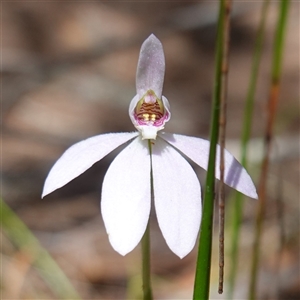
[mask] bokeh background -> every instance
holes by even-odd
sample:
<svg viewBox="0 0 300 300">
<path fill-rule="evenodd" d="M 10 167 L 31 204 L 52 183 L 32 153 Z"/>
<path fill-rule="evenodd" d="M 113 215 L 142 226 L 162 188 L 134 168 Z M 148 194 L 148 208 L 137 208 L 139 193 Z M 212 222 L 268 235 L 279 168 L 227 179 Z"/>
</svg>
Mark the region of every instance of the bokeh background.
<svg viewBox="0 0 300 300">
<path fill-rule="evenodd" d="M 41 201 L 40 197 L 44 181 L 50 168 L 67 147 L 80 140 L 102 133 L 134 130 L 127 113 L 129 104 L 135 93 L 135 75 L 140 45 L 153 32 L 163 43 L 166 59 L 166 74 L 163 94 L 170 100 L 172 117 L 166 127 L 166 131 L 208 138 L 214 69 L 214 49 L 218 6 L 216 1 L 164 1 L 158 2 L 119 1 L 67 2 L 61 1 L 11 2 L 1 2 L 2 104 L 2 156 L 1 165 L 2 197 L 24 222 L 62 268 L 83 299 L 123 299 L 135 295 L 136 286 L 135 281 L 140 272 L 140 247 L 125 257 L 120 256 L 111 248 L 104 228 L 99 206 L 102 181 L 109 164 L 118 151 L 113 152 L 71 183 Z M 295 1 L 291 3 L 288 24 L 279 103 L 268 183 L 268 200 L 261 254 L 261 269 L 259 277 L 259 299 L 300 299 L 299 252 L 299 15 L 299 2 Z M 260 14 L 261 1 L 234 1 L 231 36 L 230 65 L 228 99 L 227 148 L 238 157 L 244 105 L 250 75 L 255 35 Z M 192 295 L 196 255 L 196 249 L 181 261 L 167 247 L 158 228 L 154 212 L 151 219 L 153 285 L 155 299 L 190 299 Z M 2 235 L 2 282 L 1 287 L 2 299 L 57 299 L 53 292 L 32 265 L 30 260 L 10 239 L 4 231 Z M 263 56 L 260 68 L 250 147 L 249 171 L 257 183 L 262 154 L 270 76 L 273 40 L 277 16 L 278 1 L 273 1 L 268 16 Z M 246 199 L 241 238 L 239 273 L 235 299 L 245 299 L 247 293 L 254 224 L 257 201 Z M 226 284 L 224 295 L 217 295 L 218 256 L 215 242 L 213 252 L 211 299 L 226 299 Z M 196 168 L 200 181 L 204 184 L 205 172 Z M 227 189 L 228 204 L 233 193 Z M 229 246 L 230 230 L 225 235 Z"/>
</svg>

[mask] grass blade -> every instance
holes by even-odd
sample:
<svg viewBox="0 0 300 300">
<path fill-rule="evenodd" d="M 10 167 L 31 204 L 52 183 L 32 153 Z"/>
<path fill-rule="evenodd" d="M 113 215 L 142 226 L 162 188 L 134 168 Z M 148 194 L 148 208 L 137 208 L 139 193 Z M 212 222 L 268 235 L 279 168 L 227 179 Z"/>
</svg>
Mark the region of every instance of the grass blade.
<svg viewBox="0 0 300 300">
<path fill-rule="evenodd" d="M 2 228 L 4 232 L 15 245 L 31 257 L 33 266 L 35 266 L 37 270 L 42 277 L 59 299 L 81 299 L 77 292 L 75 290 L 67 277 L 57 264 L 45 249 L 41 246 L 39 242 L 31 232 L 30 230 L 19 218 L 2 199 L 0 199 L 1 209 Z"/>
<path fill-rule="evenodd" d="M 200 235 L 195 278 L 193 299 L 196 300 L 209 299 L 210 279 L 211 257 L 213 226 L 214 195 L 215 191 L 215 166 L 216 148 L 219 132 L 219 119 L 220 109 L 221 87 L 222 70 L 223 44 L 223 39 L 225 4 L 224 0 L 220 0 L 219 16 L 218 21 L 218 30 L 216 52 L 215 77 L 211 124 L 209 160 L 204 193 L 203 213 L 200 231 Z"/>
</svg>

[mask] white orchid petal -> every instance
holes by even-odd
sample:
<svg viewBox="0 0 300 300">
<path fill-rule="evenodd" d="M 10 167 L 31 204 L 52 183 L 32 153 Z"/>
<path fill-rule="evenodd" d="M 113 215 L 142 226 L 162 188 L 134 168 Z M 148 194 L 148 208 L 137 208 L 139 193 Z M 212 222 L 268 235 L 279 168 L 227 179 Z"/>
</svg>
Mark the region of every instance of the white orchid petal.
<svg viewBox="0 0 300 300">
<path fill-rule="evenodd" d="M 161 99 L 162 95 L 162 91 L 164 79 L 165 67 L 165 61 L 163 49 L 161 42 L 155 37 L 152 33 L 144 42 L 141 47 L 137 70 L 136 81 L 136 85 L 137 93 L 140 100 L 148 90 L 153 90 L 158 98 Z"/>
<path fill-rule="evenodd" d="M 95 163 L 119 146 L 138 135 L 138 132 L 133 132 L 131 133 L 112 133 L 95 136 L 82 141 L 75 144 L 66 150 L 53 166 L 48 175 L 45 182 L 42 197 L 65 185 L 72 180 L 84 172 Z"/>
<path fill-rule="evenodd" d="M 181 258 L 187 255 L 193 248 L 195 244 L 200 224 L 202 208 L 201 207 L 201 195 L 200 184 L 196 175 L 189 163 L 183 158 L 179 152 L 160 138 L 158 138 L 152 148 L 152 165 L 154 192 L 154 201 L 159 225 L 163 235 L 168 245 L 173 252 Z"/>
<path fill-rule="evenodd" d="M 110 242 L 113 248 L 122 255 L 124 255 L 131 251 L 140 241 L 145 231 L 149 217 L 151 201 L 150 182 L 150 155 L 147 141 L 142 141 L 139 136 L 117 156 L 110 166 L 105 176 L 103 183 L 101 205 L 102 214 L 107 233 L 108 233 Z"/>
<path fill-rule="evenodd" d="M 204 139 L 175 134 L 165 133 L 160 133 L 159 136 L 179 150 L 197 164 L 201 167 L 207 171 L 209 154 L 210 142 Z M 242 166 L 234 157 L 234 156 L 225 149 L 225 165 L 224 182 L 228 185 L 234 188 L 238 191 L 252 198 L 256 199 L 258 198 L 255 186 L 251 178 L 247 172 Z M 217 148 L 216 167 L 215 174 L 217 179 L 221 178 L 220 177 L 220 172 L 219 168 L 220 160 L 220 148 L 219 144 Z"/>
</svg>

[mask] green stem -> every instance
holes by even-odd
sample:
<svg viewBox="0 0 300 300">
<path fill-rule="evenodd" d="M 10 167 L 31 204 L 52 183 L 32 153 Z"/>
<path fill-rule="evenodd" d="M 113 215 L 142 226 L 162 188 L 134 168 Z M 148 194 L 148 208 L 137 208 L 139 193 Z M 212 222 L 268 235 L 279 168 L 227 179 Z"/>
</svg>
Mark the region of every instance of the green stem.
<svg viewBox="0 0 300 300">
<path fill-rule="evenodd" d="M 260 22 L 257 33 L 251 74 L 244 112 L 244 118 L 241 142 L 241 163 L 246 169 L 247 165 L 247 147 L 250 137 L 254 103 L 254 99 L 256 88 L 257 80 L 263 45 L 266 19 L 270 0 L 265 0 L 262 7 Z M 236 197 L 233 203 L 232 230 L 231 251 L 230 255 L 231 263 L 231 267 L 229 277 L 229 288 L 228 299 L 233 299 L 233 295 L 237 271 L 238 261 L 238 250 L 239 238 L 243 209 L 243 195 L 237 192 Z"/>
<path fill-rule="evenodd" d="M 211 126 L 210 141 L 210 148 L 209 159 L 204 196 L 203 214 L 201 223 L 199 244 L 197 260 L 193 300 L 204 300 L 209 298 L 210 280 L 211 259 L 213 224 L 214 198 L 215 188 L 215 169 L 216 147 L 218 139 L 219 129 L 219 115 L 220 109 L 221 87 L 222 66 L 223 48 L 223 37 L 225 6 L 224 0 L 220 0 L 220 5 L 218 27 L 218 32 L 216 54 L 215 77 L 215 81 L 213 101 Z"/>
<path fill-rule="evenodd" d="M 153 299 L 152 295 L 151 282 L 150 258 L 150 234 L 149 221 L 146 230 L 142 239 L 142 271 L 143 291 L 143 299 L 146 300 L 151 300 Z"/>
<path fill-rule="evenodd" d="M 149 220 L 146 229 L 141 242 L 142 246 L 142 271 L 143 293 L 143 299 L 146 300 L 152 300 L 153 298 L 152 294 L 151 281 L 151 274 L 150 253 L 150 218 Z M 151 167 L 152 165 L 152 151 L 151 140 L 148 140 L 148 144 L 150 155 L 150 159 Z M 151 199 L 153 196 L 153 182 L 152 167 L 151 168 Z"/>
</svg>

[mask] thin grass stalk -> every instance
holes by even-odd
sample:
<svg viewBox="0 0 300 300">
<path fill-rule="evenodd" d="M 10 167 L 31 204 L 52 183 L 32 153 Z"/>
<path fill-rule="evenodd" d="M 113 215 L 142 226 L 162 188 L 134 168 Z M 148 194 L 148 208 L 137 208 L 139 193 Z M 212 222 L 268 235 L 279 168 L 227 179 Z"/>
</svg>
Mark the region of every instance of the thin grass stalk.
<svg viewBox="0 0 300 300">
<path fill-rule="evenodd" d="M 219 129 L 219 116 L 220 108 L 221 86 L 222 63 L 223 51 L 222 47 L 223 45 L 223 33 L 224 27 L 223 27 L 225 8 L 225 4 L 224 0 L 220 0 L 219 16 L 218 21 L 218 29 L 216 51 L 215 76 L 211 123 L 209 160 L 204 195 L 203 213 L 200 231 L 200 235 L 196 268 L 193 299 L 196 300 L 205 300 L 209 298 L 210 282 L 211 258 L 213 227 L 214 198 L 215 188 L 215 169 L 216 147 L 218 139 Z"/>
<path fill-rule="evenodd" d="M 265 147 L 258 192 L 259 199 L 259 203 L 256 217 L 255 232 L 255 238 L 253 246 L 252 264 L 251 269 L 249 293 L 249 299 L 253 300 L 256 299 L 256 290 L 258 273 L 260 248 L 261 242 L 261 237 L 263 230 L 263 225 L 265 210 L 267 202 L 267 194 L 266 190 L 269 165 L 269 158 L 273 133 L 273 129 L 276 113 L 279 95 L 280 78 L 283 58 L 284 39 L 285 37 L 288 12 L 290 0 L 281 0 L 280 5 L 280 10 L 275 36 L 272 65 L 271 84 L 269 95 L 267 117 L 267 121 L 265 137 Z"/>
<path fill-rule="evenodd" d="M 13 243 L 17 247 L 29 257 L 32 264 L 54 293 L 59 299 L 81 299 L 67 277 L 50 255 L 40 244 L 30 230 L 10 208 L 2 199 L 0 199 L 1 209 L 2 229 L 7 236 Z"/>
<path fill-rule="evenodd" d="M 224 234 L 225 212 L 225 186 L 224 181 L 225 161 L 224 157 L 226 129 L 226 118 L 227 96 L 227 89 L 229 66 L 229 55 L 230 33 L 230 22 L 231 4 L 231 0 L 225 0 L 225 9 L 223 39 L 223 46 L 222 69 L 221 98 L 220 100 L 221 104 L 220 119 L 219 123 L 220 127 L 220 172 L 219 195 L 219 282 L 218 293 L 223 294 L 224 268 Z"/>
<path fill-rule="evenodd" d="M 248 143 L 250 138 L 254 104 L 254 102 L 260 63 L 265 33 L 265 26 L 270 0 L 265 0 L 262 5 L 261 14 L 255 42 L 254 53 L 251 73 L 244 112 L 244 119 L 241 140 L 241 164 L 247 169 L 247 165 Z M 230 264 L 231 266 L 229 276 L 229 280 L 228 299 L 233 299 L 233 296 L 236 279 L 238 262 L 238 248 L 243 208 L 243 201 L 244 197 L 242 193 L 237 192 L 233 205 L 232 227 L 231 230 L 232 232 L 230 256 Z"/>
</svg>

